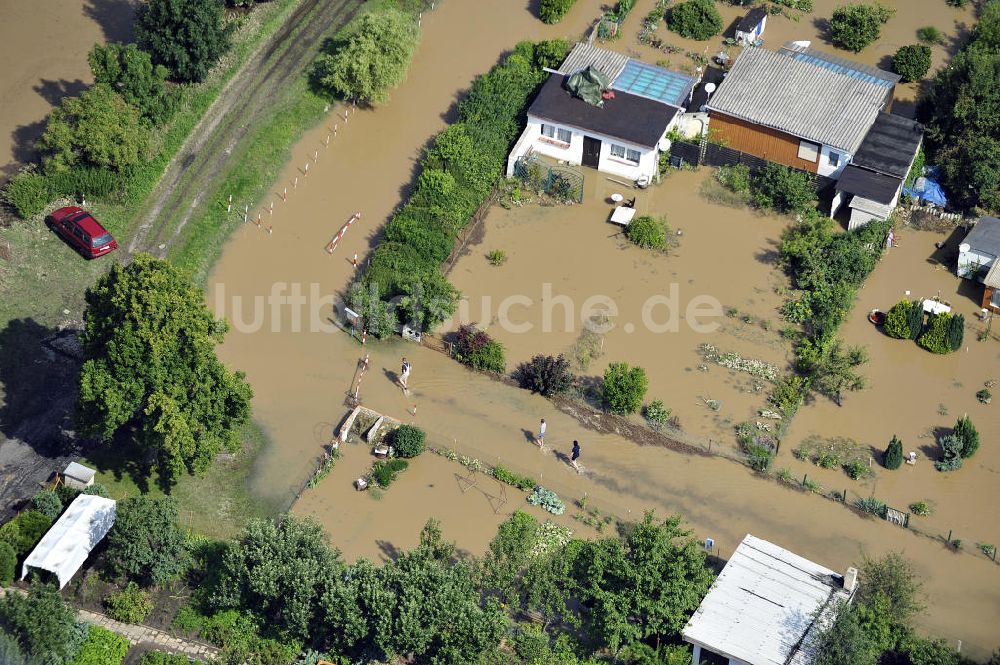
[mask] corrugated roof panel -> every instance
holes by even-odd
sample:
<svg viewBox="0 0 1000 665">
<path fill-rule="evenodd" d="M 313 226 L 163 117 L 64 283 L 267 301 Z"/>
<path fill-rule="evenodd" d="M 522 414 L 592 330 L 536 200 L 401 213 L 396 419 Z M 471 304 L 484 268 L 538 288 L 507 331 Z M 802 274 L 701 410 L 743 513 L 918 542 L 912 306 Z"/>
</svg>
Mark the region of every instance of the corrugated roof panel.
<svg viewBox="0 0 1000 665">
<path fill-rule="evenodd" d="M 619 53 L 584 43 L 577 43 L 563 62 L 558 71 L 563 74 L 568 75 L 587 68 L 589 66 L 593 66 L 602 71 L 612 82 L 620 74 L 629 61 L 628 57 Z"/>
</svg>

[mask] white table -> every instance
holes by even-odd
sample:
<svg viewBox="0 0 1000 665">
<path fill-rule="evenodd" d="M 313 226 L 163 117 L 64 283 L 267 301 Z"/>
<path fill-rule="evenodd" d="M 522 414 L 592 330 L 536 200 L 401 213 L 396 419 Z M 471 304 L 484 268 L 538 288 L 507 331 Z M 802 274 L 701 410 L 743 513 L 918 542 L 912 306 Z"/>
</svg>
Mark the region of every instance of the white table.
<svg viewBox="0 0 1000 665">
<path fill-rule="evenodd" d="M 930 299 L 925 299 L 923 302 L 923 312 L 936 315 L 951 312 L 951 307 L 941 302 Z"/>
<path fill-rule="evenodd" d="M 624 226 L 628 226 L 636 214 L 636 209 L 631 207 L 621 206 L 617 206 L 613 212 L 610 219 L 610 222 Z"/>
</svg>

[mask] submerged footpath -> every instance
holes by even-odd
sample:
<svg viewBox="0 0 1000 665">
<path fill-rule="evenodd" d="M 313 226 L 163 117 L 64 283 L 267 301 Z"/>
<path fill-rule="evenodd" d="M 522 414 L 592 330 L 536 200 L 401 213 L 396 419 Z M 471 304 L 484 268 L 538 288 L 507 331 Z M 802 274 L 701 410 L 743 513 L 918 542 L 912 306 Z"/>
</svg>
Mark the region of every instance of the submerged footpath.
<svg viewBox="0 0 1000 665">
<path fill-rule="evenodd" d="M 226 363 L 245 370 L 255 391 L 254 414 L 274 443 L 259 456 L 253 490 L 273 500 L 289 500 L 314 469 L 313 463 L 346 411 L 345 402 L 361 352 L 358 343 L 328 323 L 328 295 L 340 293 L 353 278 L 352 255 L 364 256 L 378 239 L 381 226 L 412 185 L 415 167 L 428 140 L 453 117 L 453 104 L 475 75 L 486 72 L 519 39 L 541 39 L 578 34 L 600 10 L 600 2 L 580 0 L 562 24 L 546 27 L 525 7 L 465 0 L 447 0 L 423 20 L 423 39 L 405 84 L 393 92 L 387 107 L 353 113 L 326 150 L 327 123 L 308 133 L 297 146 L 275 189 L 300 178 L 295 192 L 276 205 L 270 235 L 248 225 L 234 235 L 211 276 L 207 295 L 210 305 L 234 324 L 219 354 Z M 699 536 L 714 538 L 725 558 L 748 531 L 839 570 L 863 555 L 900 551 L 913 561 L 932 602 L 922 625 L 929 633 L 964 642 L 963 654 L 984 658 L 996 648 L 1000 569 L 985 559 L 951 553 L 941 544 L 872 519 L 861 519 L 839 505 L 756 478 L 746 467 L 724 460 L 685 455 L 659 447 L 641 447 L 616 435 L 592 433 L 547 400 L 473 373 L 439 353 L 397 339 L 367 346 L 371 365 L 362 390 L 362 401 L 376 410 L 401 418 L 415 409 L 414 423 L 427 430 L 429 442 L 537 477 L 567 500 L 587 495 L 594 504 L 627 520 L 647 509 L 684 515 Z M 576 475 L 558 456 L 540 454 L 528 438 L 542 416 L 548 421 L 547 444 L 566 455 L 573 438 L 583 442 L 586 474 Z M 471 504 L 467 513 L 457 510 L 454 525 L 445 524 L 446 533 L 472 552 L 481 544 L 463 542 L 462 520 L 478 519 Z M 328 511 L 327 527 L 339 524 L 333 516 L 351 511 L 352 506 L 325 497 L 322 483 L 315 502 Z M 413 366 L 410 395 L 404 394 L 393 381 L 403 354 Z M 364 213 L 331 255 L 323 248 L 356 211 Z M 307 179 L 297 170 L 322 150 Z M 339 106 L 331 110 L 329 124 L 343 111 Z M 423 519 L 413 516 L 414 534 Z M 339 530 L 331 529 L 335 546 Z"/>
</svg>

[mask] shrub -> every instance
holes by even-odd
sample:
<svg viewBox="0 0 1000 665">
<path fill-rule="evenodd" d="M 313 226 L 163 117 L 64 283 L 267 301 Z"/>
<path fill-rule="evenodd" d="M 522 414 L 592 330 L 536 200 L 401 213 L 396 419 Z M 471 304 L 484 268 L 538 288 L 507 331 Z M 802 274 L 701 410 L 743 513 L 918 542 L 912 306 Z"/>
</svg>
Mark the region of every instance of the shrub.
<svg viewBox="0 0 1000 665">
<path fill-rule="evenodd" d="M 143 654 L 139 660 L 139 665 L 202 665 L 201 661 L 190 661 L 186 655 L 168 653 L 159 651 L 150 651 Z"/>
<path fill-rule="evenodd" d="M 818 466 L 825 469 L 831 469 L 840 465 L 840 458 L 835 453 L 823 451 L 818 454 L 813 462 Z"/>
<path fill-rule="evenodd" d="M 7 586 L 12 582 L 16 574 L 17 553 L 13 545 L 3 540 L 0 540 L 0 586 Z"/>
<path fill-rule="evenodd" d="M 887 512 L 887 505 L 883 502 L 873 497 L 866 497 L 856 500 L 855 505 L 861 511 L 884 518 Z"/>
<path fill-rule="evenodd" d="M 577 0 L 540 0 L 539 7 L 539 17 L 544 23 L 553 24 L 559 22 L 572 7 Z"/>
<path fill-rule="evenodd" d="M 124 590 L 112 593 L 104 600 L 107 613 L 112 619 L 131 624 L 139 624 L 153 611 L 153 603 L 148 593 L 141 590 L 135 582 L 129 582 Z"/>
<path fill-rule="evenodd" d="M 519 384 L 521 388 L 527 389 L 545 396 L 549 396 L 565 392 L 572 384 L 574 377 L 570 371 L 569 362 L 561 353 L 558 357 L 538 355 L 534 356 L 530 361 L 521 363 L 513 373 L 513 377 Z"/>
<path fill-rule="evenodd" d="M 770 208 L 784 213 L 799 211 L 812 207 L 816 199 L 814 183 L 809 174 L 776 163 L 769 163 L 751 181 L 752 199 L 757 207 Z"/>
<path fill-rule="evenodd" d="M 733 165 L 719 167 L 715 173 L 717 180 L 728 189 L 737 193 L 745 193 L 750 191 L 751 179 L 751 174 L 748 166 L 744 164 L 737 164 Z"/>
<path fill-rule="evenodd" d="M 545 510 L 555 515 L 560 515 L 564 513 L 565 509 L 565 505 L 555 492 L 541 486 L 536 486 L 533 490 L 532 494 L 527 497 L 528 504 L 539 506 Z"/>
<path fill-rule="evenodd" d="M 901 442 L 894 434 L 887 447 L 883 456 L 883 465 L 886 469 L 893 470 L 898 469 L 901 465 L 903 461 L 903 448 Z"/>
<path fill-rule="evenodd" d="M 165 94 L 164 82 L 169 73 L 166 67 L 160 65 L 154 66 L 149 53 L 138 48 L 136 44 L 109 43 L 95 45 L 88 54 L 88 62 L 96 83 L 106 84 L 119 92 L 127 102 L 138 108 L 156 126 L 168 120 L 178 96 Z"/>
<path fill-rule="evenodd" d="M 27 665 L 27 659 L 22 651 L 18 642 L 13 636 L 8 634 L 4 631 L 0 630 L 0 663 L 7 665 Z"/>
<path fill-rule="evenodd" d="M 17 213 L 24 220 L 41 212 L 50 201 L 49 184 L 45 176 L 30 167 L 16 174 L 9 182 L 3 190 L 3 199 L 14 208 Z"/>
<path fill-rule="evenodd" d="M 406 458 L 411 458 L 416 457 L 424 451 L 426 435 L 424 431 L 416 427 L 404 424 L 392 432 L 391 440 L 396 454 L 401 457 Z"/>
<path fill-rule="evenodd" d="M 932 509 L 927 501 L 917 501 L 909 505 L 909 508 L 912 513 L 919 516 L 926 516 L 932 513 Z"/>
<path fill-rule="evenodd" d="M 945 36 L 939 29 L 934 26 L 926 26 L 918 29 L 916 33 L 917 37 L 921 42 L 932 45 L 937 45 L 945 43 Z"/>
<path fill-rule="evenodd" d="M 105 498 L 110 498 L 110 495 L 106 487 L 100 483 L 93 483 L 93 484 L 83 489 L 79 494 L 98 496 Z"/>
<path fill-rule="evenodd" d="M 878 39 L 881 33 L 881 27 L 896 12 L 880 4 L 868 5 L 857 3 L 850 5 L 838 7 L 834 12 L 830 20 L 830 34 L 831 40 L 835 45 L 858 53 L 864 48 Z"/>
<path fill-rule="evenodd" d="M 313 79 L 321 91 L 333 96 L 354 99 L 367 103 L 387 103 L 389 91 L 399 85 L 405 78 L 419 39 L 419 31 L 412 17 L 392 8 L 383 11 L 366 13 L 357 21 L 344 41 L 335 45 L 333 52 L 320 55 L 316 60 Z"/>
<path fill-rule="evenodd" d="M 490 251 L 486 256 L 491 265 L 498 266 L 503 265 L 506 261 L 508 257 L 505 251 L 500 249 Z"/>
<path fill-rule="evenodd" d="M 172 627 L 178 630 L 191 633 L 196 632 L 200 632 L 204 624 L 206 617 L 200 613 L 190 605 L 183 605 L 177 612 L 172 622 Z"/>
<path fill-rule="evenodd" d="M 773 449 L 769 446 L 756 443 L 749 443 L 745 448 L 747 463 L 752 469 L 760 473 L 766 473 L 770 468 L 773 462 L 774 456 Z"/>
<path fill-rule="evenodd" d="M 908 300 L 902 300 L 898 302 L 887 312 L 883 329 L 890 336 L 899 339 L 911 339 L 910 318 L 911 310 L 915 304 Z"/>
<path fill-rule="evenodd" d="M 388 488 L 396 479 L 399 473 L 408 468 L 408 464 L 405 460 L 396 458 L 385 461 L 375 461 L 372 467 L 371 474 L 372 479 L 380 488 Z"/>
<path fill-rule="evenodd" d="M 177 577 L 187 566 L 190 557 L 185 544 L 185 536 L 178 522 L 178 510 L 176 501 L 169 497 L 157 499 L 142 495 L 118 502 L 116 520 L 106 538 L 107 546 L 105 558 L 112 573 L 146 584 L 162 584 Z"/>
<path fill-rule="evenodd" d="M 654 430 L 659 431 L 669 422 L 672 414 L 670 409 L 666 408 L 662 400 L 655 400 L 647 404 L 644 410 L 643 415 L 647 421 Z"/>
<path fill-rule="evenodd" d="M 124 177 L 120 174 L 106 169 L 81 167 L 52 174 L 48 176 L 50 198 L 87 198 L 108 199 L 123 192 L 124 186 Z"/>
<path fill-rule="evenodd" d="M 931 67 L 931 47 L 921 44 L 901 46 L 896 52 L 893 58 L 893 70 L 901 76 L 903 82 L 911 82 L 919 80 L 925 76 Z"/>
<path fill-rule="evenodd" d="M 706 40 L 721 33 L 724 28 L 722 18 L 712 0 L 689 0 L 673 7 L 668 16 L 667 23 L 669 29 L 686 38 L 698 40 Z"/>
<path fill-rule="evenodd" d="M 504 347 L 498 341 L 494 340 L 484 331 L 480 330 L 473 324 L 468 324 L 460 327 L 456 335 L 456 342 L 454 348 L 455 357 L 461 362 L 477 369 L 499 373 L 503 373 L 505 368 Z"/>
<path fill-rule="evenodd" d="M 629 240 L 640 247 L 648 249 L 663 249 L 666 245 L 668 228 L 665 223 L 647 215 L 643 215 L 633 220 L 625 229 L 625 234 Z"/>
<path fill-rule="evenodd" d="M 501 482 L 508 484 L 524 491 L 531 491 L 537 486 L 537 482 L 532 478 L 527 476 L 523 476 L 510 471 L 504 467 L 498 465 L 493 468 L 492 475 Z"/>
<path fill-rule="evenodd" d="M 962 440 L 962 447 L 960 453 L 962 458 L 968 458 L 974 455 L 978 449 L 980 444 L 980 436 L 976 428 L 968 416 L 964 416 L 957 421 L 953 431 L 953 434 Z"/>
<path fill-rule="evenodd" d="M 127 638 L 102 627 L 93 625 L 89 628 L 85 639 L 74 657 L 67 661 L 67 665 L 121 665 L 131 645 Z"/>
<path fill-rule="evenodd" d="M 873 473 L 869 466 L 864 462 L 860 460 L 853 460 L 844 464 L 844 470 L 851 479 L 858 480 L 867 478 L 873 475 Z"/>
<path fill-rule="evenodd" d="M 946 354 L 952 351 L 948 336 L 950 325 L 951 316 L 948 312 L 930 316 L 930 321 L 926 328 L 917 340 L 917 343 L 923 348 L 934 353 L 941 354 Z"/>
<path fill-rule="evenodd" d="M 977 392 L 975 396 L 980 403 L 985 404 L 990 404 L 992 400 L 992 395 L 991 391 L 987 388 L 983 388 Z"/>
<path fill-rule="evenodd" d="M 224 24 L 224 4 L 219 0 L 152 0 L 139 6 L 134 28 L 136 43 L 144 51 L 149 53 L 154 64 L 166 67 L 174 79 L 183 82 L 197 82 L 203 80 L 210 69 L 229 48 L 234 24 Z"/>
<path fill-rule="evenodd" d="M 962 438 L 954 434 L 950 434 L 939 438 L 938 442 L 942 450 L 942 457 L 939 461 L 935 462 L 935 468 L 939 471 L 949 471 L 959 469 L 962 465 L 962 457 L 961 453 L 964 446 L 964 442 Z"/>
<path fill-rule="evenodd" d="M 19 514 L 12 522 L 16 527 L 16 541 L 12 542 L 19 556 L 24 556 L 32 549 L 51 526 L 53 520 L 37 510 L 28 510 Z"/>
<path fill-rule="evenodd" d="M 648 386 L 648 381 L 645 371 L 640 367 L 632 367 L 625 363 L 611 363 L 605 371 L 602 389 L 602 396 L 605 404 L 612 413 L 623 415 L 635 413 L 641 405 Z"/>
<path fill-rule="evenodd" d="M 946 334 L 946 338 L 948 346 L 951 351 L 958 351 L 962 346 L 964 339 L 964 315 L 960 314 L 951 315 L 948 321 L 948 326 Z"/>
<path fill-rule="evenodd" d="M 57 493 L 51 490 L 43 490 L 34 496 L 32 500 L 33 508 L 47 517 L 54 522 L 59 516 L 63 509 L 63 505 Z"/>
<path fill-rule="evenodd" d="M 912 306 L 909 311 L 908 317 L 908 321 L 910 332 L 909 338 L 913 340 L 917 340 L 923 331 L 925 315 L 921 301 L 913 301 Z"/>
<path fill-rule="evenodd" d="M 64 664 L 72 658 L 86 638 L 86 629 L 76 621 L 76 612 L 66 604 L 55 586 L 33 582 L 27 595 L 9 593 L 0 599 L 0 635 L 7 634 L 15 637 L 28 662 L 34 665 L 54 663 Z"/>
<path fill-rule="evenodd" d="M 769 397 L 769 402 L 773 405 L 787 418 L 793 417 L 802 404 L 809 388 L 807 380 L 803 377 L 793 374 L 789 374 L 780 378 L 776 383 Z"/>
</svg>

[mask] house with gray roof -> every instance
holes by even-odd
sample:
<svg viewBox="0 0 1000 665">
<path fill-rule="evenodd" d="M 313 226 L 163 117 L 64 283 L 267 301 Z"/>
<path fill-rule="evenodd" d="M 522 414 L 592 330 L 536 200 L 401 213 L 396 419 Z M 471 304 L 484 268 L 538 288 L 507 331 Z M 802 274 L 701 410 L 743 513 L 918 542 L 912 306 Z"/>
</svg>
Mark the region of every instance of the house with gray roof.
<svg viewBox="0 0 1000 665">
<path fill-rule="evenodd" d="M 981 308 L 1000 313 L 1000 218 L 984 216 L 979 219 L 960 244 L 956 271 L 958 276 L 983 283 L 984 289 Z"/>
<path fill-rule="evenodd" d="M 797 42 L 791 42 L 777 51 L 751 47 L 740 54 L 707 104 L 712 135 L 729 147 L 767 160 L 836 179 L 852 161 L 879 115 L 890 110 L 899 76 L 814 49 Z"/>
<path fill-rule="evenodd" d="M 697 82 L 694 77 L 645 63 L 615 52 L 581 42 L 573 48 L 561 65 L 542 86 L 528 110 L 526 126 L 508 157 L 507 176 L 514 175 L 518 164 L 543 156 L 561 163 L 586 166 L 630 180 L 649 182 L 657 172 L 660 153 L 668 148 L 664 137 L 678 122 Z"/>
</svg>

